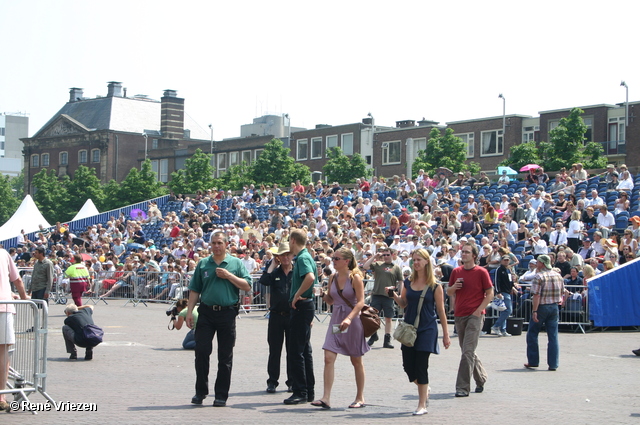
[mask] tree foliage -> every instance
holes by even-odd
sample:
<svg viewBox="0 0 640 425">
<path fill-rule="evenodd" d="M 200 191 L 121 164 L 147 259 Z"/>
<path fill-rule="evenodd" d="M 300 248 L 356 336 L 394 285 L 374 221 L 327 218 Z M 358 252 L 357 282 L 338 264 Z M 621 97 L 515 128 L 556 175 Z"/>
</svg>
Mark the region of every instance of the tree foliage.
<svg viewBox="0 0 640 425">
<path fill-rule="evenodd" d="M 55 170 L 43 169 L 32 177 L 32 186 L 37 189 L 33 195 L 34 201 L 45 219 L 50 223 L 54 223 L 58 221 L 66 221 L 72 217 L 66 207 L 66 201 L 68 198 L 68 194 L 66 186 L 69 180 L 68 176 L 65 176 L 61 179 L 58 178 Z"/>
<path fill-rule="evenodd" d="M 65 203 L 66 209 L 69 213 L 74 213 L 80 210 L 88 199 L 92 200 L 98 210 L 104 209 L 104 192 L 100 181 L 96 175 L 95 169 L 81 165 L 75 172 L 73 178 L 67 182 L 66 187 L 68 194 L 68 199 Z"/>
<path fill-rule="evenodd" d="M 466 163 L 466 146 L 461 138 L 454 136 L 454 130 L 448 127 L 443 135 L 438 128 L 433 128 L 430 133 L 427 143 L 426 149 L 418 152 L 418 155 L 413 164 L 412 169 L 415 177 L 420 169 L 424 169 L 428 173 L 433 174 L 438 168 L 443 167 L 448 168 L 454 172 L 465 171 L 470 171 L 475 174 L 480 171 L 480 165 L 474 162 Z"/>
<path fill-rule="evenodd" d="M 156 175 L 151 168 L 151 161 L 147 158 L 142 164 L 142 169 L 132 168 L 124 180 L 118 184 L 113 180 L 103 187 L 104 196 L 105 196 L 104 210 L 108 210 L 154 198 L 164 195 L 168 192 L 157 179 Z"/>
<path fill-rule="evenodd" d="M 223 188 L 227 190 L 240 190 L 244 187 L 256 183 L 252 178 L 253 168 L 244 161 L 240 164 L 229 168 L 220 178 L 216 179 L 214 185 L 218 188 Z"/>
<path fill-rule="evenodd" d="M 197 149 L 191 158 L 186 160 L 184 169 L 178 170 L 171 174 L 171 181 L 168 185 L 174 193 L 195 193 L 199 190 L 204 190 L 211 189 L 215 184 L 213 175 L 215 170 L 211 163 L 211 154 L 204 153 L 201 149 Z"/>
<path fill-rule="evenodd" d="M 602 168 L 607 164 L 607 159 L 603 154 L 603 149 L 598 143 L 592 142 L 585 144 L 585 134 L 588 129 L 580 115 L 585 112 L 579 108 L 573 108 L 568 115 L 560 120 L 558 126 L 549 132 L 549 142 L 543 141 L 536 146 L 534 141 L 511 147 L 509 159 L 502 161 L 501 165 L 507 165 L 517 169 L 529 163 L 541 164 L 547 171 L 557 171 L 563 167 L 570 168 L 572 164 L 580 162 L 588 169 L 597 168 Z"/>
<path fill-rule="evenodd" d="M 276 184 L 287 187 L 293 182 L 300 180 L 302 184 L 308 184 L 310 181 L 310 171 L 307 166 L 297 163 L 290 154 L 290 149 L 285 148 L 282 141 L 274 138 L 270 142 L 266 144 L 264 149 L 258 158 L 252 165 L 252 179 L 259 184 Z"/>
<path fill-rule="evenodd" d="M 357 178 L 363 177 L 367 178 L 371 175 L 372 171 L 367 165 L 363 157 L 358 153 L 354 153 L 351 157 L 344 155 L 340 147 L 334 147 L 329 149 L 328 154 L 328 160 L 323 167 L 323 171 L 328 181 L 336 181 L 342 184 L 354 183 Z"/>
<path fill-rule="evenodd" d="M 11 178 L 5 175 L 0 175 L 0 198 L 2 201 L 0 204 L 0 226 L 10 219 L 17 209 L 19 207 L 22 197 L 18 198 L 12 187 L 12 182 L 15 178 Z"/>
</svg>

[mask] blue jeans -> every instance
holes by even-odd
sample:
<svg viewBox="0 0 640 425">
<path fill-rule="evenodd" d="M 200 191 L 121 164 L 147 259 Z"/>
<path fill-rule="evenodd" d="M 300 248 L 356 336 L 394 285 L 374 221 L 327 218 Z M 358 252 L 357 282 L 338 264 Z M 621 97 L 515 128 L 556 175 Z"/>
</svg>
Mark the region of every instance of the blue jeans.
<svg viewBox="0 0 640 425">
<path fill-rule="evenodd" d="M 550 369 L 557 369 L 559 365 L 559 349 L 558 330 L 559 308 L 557 304 L 543 304 L 538 306 L 537 314 L 538 322 L 534 322 L 533 317 L 529 323 L 527 335 L 527 352 L 528 364 L 532 366 L 539 366 L 539 352 L 538 335 L 543 324 L 545 325 L 548 339 L 547 356 L 547 363 Z"/>
<path fill-rule="evenodd" d="M 493 326 L 494 327 L 506 332 L 506 328 L 507 320 L 511 314 L 513 309 L 512 308 L 512 301 L 511 294 L 506 292 L 501 292 L 506 308 L 507 309 L 499 313 L 499 317 Z"/>
</svg>

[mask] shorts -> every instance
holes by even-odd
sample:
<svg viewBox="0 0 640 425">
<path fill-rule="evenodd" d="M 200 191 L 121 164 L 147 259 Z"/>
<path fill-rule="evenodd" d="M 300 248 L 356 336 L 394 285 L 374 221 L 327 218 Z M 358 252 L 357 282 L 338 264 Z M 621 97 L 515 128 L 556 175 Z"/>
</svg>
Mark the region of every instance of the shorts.
<svg viewBox="0 0 640 425">
<path fill-rule="evenodd" d="M 428 374 L 428 369 L 430 352 L 418 351 L 413 347 L 409 347 L 402 345 L 401 347 L 403 363 L 403 368 L 410 382 L 415 382 L 420 385 L 424 385 L 429 383 Z"/>
<path fill-rule="evenodd" d="M 12 313 L 0 312 L 0 344 L 15 344 L 14 321 L 14 314 Z"/>
<path fill-rule="evenodd" d="M 395 314 L 394 311 L 394 300 L 388 296 L 378 295 L 371 295 L 371 306 L 379 311 L 381 316 L 383 316 L 386 318 L 393 318 Z"/>
</svg>

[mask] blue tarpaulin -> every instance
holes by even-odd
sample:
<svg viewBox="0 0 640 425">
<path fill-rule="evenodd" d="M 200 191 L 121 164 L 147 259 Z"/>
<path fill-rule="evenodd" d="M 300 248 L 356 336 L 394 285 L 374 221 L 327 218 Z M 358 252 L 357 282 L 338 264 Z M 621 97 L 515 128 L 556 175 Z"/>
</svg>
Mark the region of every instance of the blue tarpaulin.
<svg viewBox="0 0 640 425">
<path fill-rule="evenodd" d="M 588 283 L 588 294 L 590 317 L 595 326 L 601 327 L 614 326 L 640 326 L 640 259 L 636 259 L 590 279 Z"/>
</svg>

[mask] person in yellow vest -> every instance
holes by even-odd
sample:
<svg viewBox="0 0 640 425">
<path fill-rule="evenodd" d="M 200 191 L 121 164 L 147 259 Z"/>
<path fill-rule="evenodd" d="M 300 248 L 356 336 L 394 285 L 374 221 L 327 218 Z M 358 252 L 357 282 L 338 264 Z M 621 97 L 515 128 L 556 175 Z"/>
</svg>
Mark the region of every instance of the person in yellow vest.
<svg viewBox="0 0 640 425">
<path fill-rule="evenodd" d="M 84 264 L 80 254 L 74 254 L 74 264 L 68 267 L 64 274 L 70 279 L 70 288 L 73 300 L 76 306 L 82 306 L 82 293 L 88 288 L 89 280 L 89 272 Z"/>
</svg>

